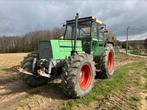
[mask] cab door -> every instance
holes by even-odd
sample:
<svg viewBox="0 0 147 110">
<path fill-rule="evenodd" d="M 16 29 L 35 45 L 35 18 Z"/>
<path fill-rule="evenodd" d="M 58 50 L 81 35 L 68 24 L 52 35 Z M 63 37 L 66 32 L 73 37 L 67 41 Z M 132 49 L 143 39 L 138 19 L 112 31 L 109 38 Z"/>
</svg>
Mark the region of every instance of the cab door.
<svg viewBox="0 0 147 110">
<path fill-rule="evenodd" d="M 100 32 L 100 26 L 96 23 L 94 22 L 92 25 L 92 49 L 91 54 L 93 54 L 93 56 L 99 56 L 103 54 L 104 44 L 104 33 L 102 32 Z"/>
<path fill-rule="evenodd" d="M 104 31 L 101 31 L 101 26 L 98 25 L 98 42 L 99 46 L 98 47 L 99 51 L 99 55 L 102 55 L 103 54 L 104 46 L 105 35 Z"/>
</svg>

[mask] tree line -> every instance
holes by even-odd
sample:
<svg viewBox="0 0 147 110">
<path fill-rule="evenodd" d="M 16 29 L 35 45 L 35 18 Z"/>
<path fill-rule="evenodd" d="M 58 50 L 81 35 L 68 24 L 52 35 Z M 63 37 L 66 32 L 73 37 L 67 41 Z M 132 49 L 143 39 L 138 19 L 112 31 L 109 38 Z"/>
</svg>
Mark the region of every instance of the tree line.
<svg viewBox="0 0 147 110">
<path fill-rule="evenodd" d="M 38 41 L 43 40 L 57 39 L 63 35 L 63 33 L 64 29 L 62 28 L 55 28 L 52 30 L 41 30 L 27 33 L 27 34 L 20 36 L 0 36 L 0 53 L 7 53 L 24 52 L 28 52 L 35 51 L 37 49 L 37 45 Z M 133 47 L 134 48 L 138 46 L 141 50 L 141 47 L 143 47 L 143 49 L 147 50 L 147 39 L 143 40 L 139 40 L 129 41 L 129 45 Z M 117 45 L 122 46 L 120 47 L 125 48 L 126 44 L 126 42 L 123 42 L 117 41 Z"/>
<path fill-rule="evenodd" d="M 61 35 L 62 37 L 63 29 L 64 28 L 54 28 L 52 31 L 48 30 L 42 30 L 38 31 L 30 32 L 22 36 L 0 36 L 0 53 L 7 53 L 22 52 L 28 52 L 35 51 L 37 49 L 37 45 L 38 41 L 43 40 L 49 40 L 55 38 L 53 39 L 58 39 Z"/>
</svg>

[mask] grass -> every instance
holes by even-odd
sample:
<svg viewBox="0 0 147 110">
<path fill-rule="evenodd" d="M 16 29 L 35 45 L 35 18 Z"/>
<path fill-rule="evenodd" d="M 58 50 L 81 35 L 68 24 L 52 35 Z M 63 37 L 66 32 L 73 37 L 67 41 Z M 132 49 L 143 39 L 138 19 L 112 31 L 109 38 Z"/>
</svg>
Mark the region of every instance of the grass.
<svg viewBox="0 0 147 110">
<path fill-rule="evenodd" d="M 96 100 L 97 101 L 101 100 L 102 98 L 108 94 L 109 94 L 114 91 L 121 90 L 121 89 L 126 87 L 126 86 L 129 82 L 128 77 L 129 79 L 128 74 L 129 70 L 132 69 L 138 68 L 142 66 L 143 66 L 144 63 L 140 62 L 136 63 L 132 62 L 134 63 L 127 64 L 118 68 L 115 72 L 113 77 L 109 79 L 103 80 L 98 80 L 96 81 L 94 86 L 91 92 L 86 96 L 81 98 L 82 99 L 77 99 L 71 100 L 66 103 L 66 105 L 65 109 L 70 110 L 68 109 L 72 109 L 72 107 L 77 106 L 79 104 L 83 104 L 87 105 L 92 101 Z"/>
<path fill-rule="evenodd" d="M 145 70 L 144 76 L 147 80 L 147 64 L 144 68 Z"/>
<path fill-rule="evenodd" d="M 119 52 L 115 52 L 115 56 L 120 58 L 122 57 L 126 57 L 129 56 L 125 53 Z"/>
<path fill-rule="evenodd" d="M 133 50 L 129 52 L 132 54 L 144 56 L 147 56 L 147 52 L 141 52 L 138 50 Z"/>
<path fill-rule="evenodd" d="M 145 71 L 143 76 L 145 79 L 147 81 L 147 65 L 145 65 L 144 69 L 145 69 Z M 147 90 L 147 84 L 145 86 L 144 88 Z M 147 83 L 147 82 L 146 82 Z"/>
</svg>

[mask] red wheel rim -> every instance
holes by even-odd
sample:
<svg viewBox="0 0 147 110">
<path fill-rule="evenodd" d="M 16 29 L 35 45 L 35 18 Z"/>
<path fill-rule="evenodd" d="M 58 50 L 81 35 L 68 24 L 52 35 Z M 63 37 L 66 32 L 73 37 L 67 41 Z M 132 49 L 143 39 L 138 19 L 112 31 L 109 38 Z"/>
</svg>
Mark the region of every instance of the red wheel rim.
<svg viewBox="0 0 147 110">
<path fill-rule="evenodd" d="M 109 52 L 108 57 L 108 71 L 111 73 L 113 69 L 113 56 L 112 52 Z"/>
<path fill-rule="evenodd" d="M 92 75 L 91 77 L 91 67 L 87 64 L 85 64 L 81 69 L 81 73 L 80 82 L 80 86 L 82 89 L 86 89 L 89 85 L 91 80 Z"/>
</svg>

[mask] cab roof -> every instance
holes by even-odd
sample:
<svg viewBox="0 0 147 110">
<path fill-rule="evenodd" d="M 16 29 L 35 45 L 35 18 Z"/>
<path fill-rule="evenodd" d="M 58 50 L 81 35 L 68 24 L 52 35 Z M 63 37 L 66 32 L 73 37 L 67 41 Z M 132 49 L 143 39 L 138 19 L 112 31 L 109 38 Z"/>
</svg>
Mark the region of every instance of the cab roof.
<svg viewBox="0 0 147 110">
<path fill-rule="evenodd" d="M 89 17 L 79 18 L 78 21 L 78 23 L 87 22 L 91 22 L 91 21 L 95 22 L 99 24 L 104 24 L 101 20 L 97 19 L 95 18 L 97 17 L 91 16 Z M 75 19 L 71 19 L 73 20 L 67 20 L 66 23 L 67 25 L 74 24 L 75 23 Z"/>
</svg>

